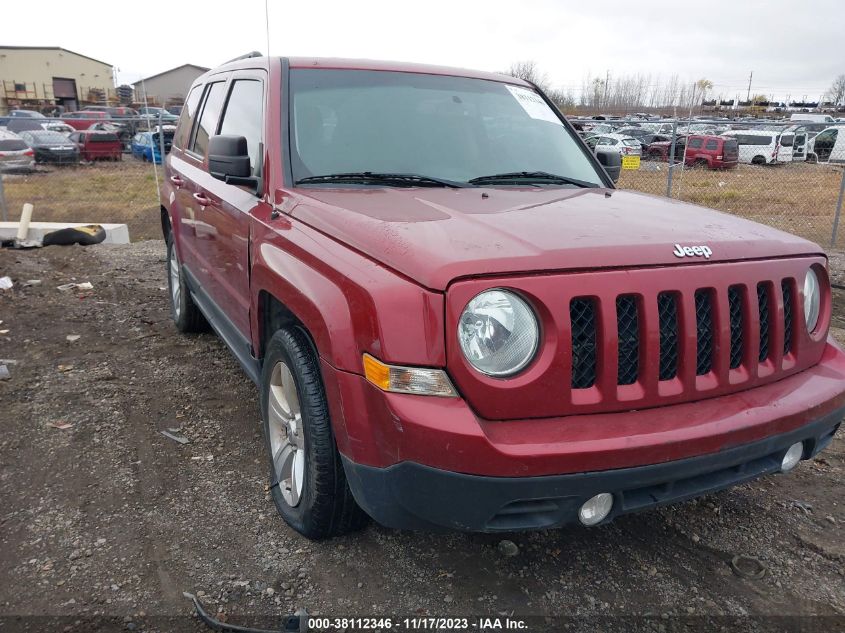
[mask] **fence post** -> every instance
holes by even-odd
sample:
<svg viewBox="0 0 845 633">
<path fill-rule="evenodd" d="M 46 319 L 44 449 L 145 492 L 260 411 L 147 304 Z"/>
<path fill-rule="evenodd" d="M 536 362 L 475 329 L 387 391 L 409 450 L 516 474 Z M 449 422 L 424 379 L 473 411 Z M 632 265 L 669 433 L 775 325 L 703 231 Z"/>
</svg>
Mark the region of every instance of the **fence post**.
<svg viewBox="0 0 845 633">
<path fill-rule="evenodd" d="M 677 131 L 677 119 L 675 119 L 673 123 L 672 134 L 672 140 L 669 152 L 669 161 L 667 183 L 666 196 L 670 198 L 672 197 L 672 187 L 675 153 L 676 149 Z"/>
<path fill-rule="evenodd" d="M 165 148 L 163 128 L 163 108 L 159 113 L 158 131 L 160 152 L 162 169 L 164 171 L 165 152 Z"/>
<path fill-rule="evenodd" d="M 837 236 L 840 218 L 843 202 L 843 197 L 845 197 L 845 165 L 843 165 L 842 177 L 840 187 L 833 225 L 831 240 L 831 248 L 836 247 Z"/>
<path fill-rule="evenodd" d="M 8 220 L 8 215 L 3 184 L 3 175 L 4 174 L 0 173 L 0 216 L 4 222 Z"/>
</svg>

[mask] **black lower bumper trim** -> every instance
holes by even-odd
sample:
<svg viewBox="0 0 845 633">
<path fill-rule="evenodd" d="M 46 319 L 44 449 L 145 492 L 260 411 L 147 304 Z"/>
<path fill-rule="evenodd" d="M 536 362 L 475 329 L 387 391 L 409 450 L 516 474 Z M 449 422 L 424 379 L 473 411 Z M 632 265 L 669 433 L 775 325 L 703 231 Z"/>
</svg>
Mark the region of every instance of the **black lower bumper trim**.
<svg viewBox="0 0 845 633">
<path fill-rule="evenodd" d="M 411 462 L 401 462 L 385 469 L 357 464 L 344 457 L 343 462 L 349 485 L 359 505 L 379 523 L 392 528 L 438 531 L 450 530 L 496 532 L 550 528 L 577 521 L 578 509 L 588 499 L 601 491 L 614 494 L 613 509 L 605 522 L 621 514 L 681 501 L 729 487 L 779 470 L 785 451 L 796 442 L 804 443 L 803 459 L 812 458 L 830 442 L 845 414 L 844 407 L 796 430 L 711 454 L 646 466 L 573 474 L 530 477 L 491 477 L 450 472 Z"/>
</svg>

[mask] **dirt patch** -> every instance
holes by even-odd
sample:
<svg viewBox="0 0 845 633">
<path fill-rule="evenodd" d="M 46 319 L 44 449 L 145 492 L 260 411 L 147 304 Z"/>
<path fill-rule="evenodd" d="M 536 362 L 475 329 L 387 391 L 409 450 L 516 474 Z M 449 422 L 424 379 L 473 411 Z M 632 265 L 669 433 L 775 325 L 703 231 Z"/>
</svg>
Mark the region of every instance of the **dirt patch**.
<svg viewBox="0 0 845 633">
<path fill-rule="evenodd" d="M 502 536 L 398 532 L 371 525 L 356 535 L 311 544 L 284 525 L 269 499 L 255 390 L 221 342 L 212 334 L 186 337 L 178 335 L 168 318 L 163 242 L 151 241 L 126 246 L 56 247 L 26 252 L 0 251 L 0 275 L 11 274 L 16 287 L 0 294 L 0 358 L 7 360 L 12 379 L 0 382 L 0 628 L 9 616 L 43 615 L 66 616 L 55 630 L 98 630 L 101 615 L 115 617 L 117 630 L 130 630 L 163 616 L 180 617 L 179 624 L 149 626 L 155 630 L 198 629 L 181 591 L 198 592 L 214 612 L 252 624 L 304 606 L 312 613 L 336 615 L 461 615 L 573 616 L 590 631 L 614 615 L 655 616 L 648 629 L 659 630 L 662 615 L 687 617 L 764 615 L 845 617 L 845 566 L 843 562 L 845 443 L 839 436 L 824 453 L 787 476 L 774 476 L 680 505 L 621 518 L 608 526 L 591 529 L 572 528 L 507 536 L 520 548 L 517 556 L 505 557 L 497 546 Z M 767 569 L 761 579 L 739 577 L 730 566 L 739 554 L 757 559 Z M 844 327 L 845 292 L 836 291 L 837 323 Z M 70 281 L 93 283 L 91 291 L 56 289 Z M 184 446 L 160 434 L 170 428 L 190 441 Z M 754 630 L 749 620 L 726 630 Z"/>
</svg>

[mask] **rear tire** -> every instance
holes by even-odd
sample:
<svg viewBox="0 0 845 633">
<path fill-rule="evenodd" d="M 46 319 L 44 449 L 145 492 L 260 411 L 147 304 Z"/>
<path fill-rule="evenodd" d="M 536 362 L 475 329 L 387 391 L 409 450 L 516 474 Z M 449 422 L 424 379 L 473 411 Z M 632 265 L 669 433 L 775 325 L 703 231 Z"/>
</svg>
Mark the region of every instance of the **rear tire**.
<svg viewBox="0 0 845 633">
<path fill-rule="evenodd" d="M 292 528 L 311 540 L 328 538 L 359 529 L 367 523 L 368 518 L 355 501 L 349 488 L 333 435 L 327 402 L 318 363 L 306 334 L 297 327 L 278 330 L 268 343 L 263 365 L 261 384 L 261 410 L 270 474 L 271 495 L 279 513 Z"/>
<path fill-rule="evenodd" d="M 766 161 L 765 157 L 761 156 L 756 156 L 752 159 L 751 163 L 755 165 L 765 165 Z"/>
<path fill-rule="evenodd" d="M 206 331 L 208 327 L 207 321 L 193 301 L 185 279 L 185 275 L 178 258 L 173 240 L 172 232 L 168 231 L 166 238 L 167 252 L 167 267 L 168 287 L 171 310 L 171 316 L 178 330 L 183 333 L 193 333 Z"/>
</svg>

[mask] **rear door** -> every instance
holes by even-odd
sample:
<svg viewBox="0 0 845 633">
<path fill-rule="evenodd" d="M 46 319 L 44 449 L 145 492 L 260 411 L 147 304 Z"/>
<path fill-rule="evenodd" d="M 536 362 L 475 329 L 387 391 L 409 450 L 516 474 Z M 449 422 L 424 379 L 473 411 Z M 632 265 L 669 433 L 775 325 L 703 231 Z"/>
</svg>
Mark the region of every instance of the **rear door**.
<svg viewBox="0 0 845 633">
<path fill-rule="evenodd" d="M 792 149 L 792 161 L 802 161 L 806 160 L 808 135 L 807 131 L 802 128 L 800 128 L 794 132 L 794 137 Z"/>
<path fill-rule="evenodd" d="M 249 340 L 250 328 L 249 242 L 251 215 L 262 202 L 261 195 L 249 187 L 228 184 L 208 174 L 206 157 L 206 168 L 197 182 L 199 194 L 208 201 L 202 216 L 209 229 L 207 238 L 198 241 L 199 256 L 204 260 L 208 294 L 243 337 Z M 227 88 L 227 96 L 215 134 L 246 137 L 253 177 L 260 177 L 262 172 L 266 73 L 260 70 L 234 72 Z"/>
<path fill-rule="evenodd" d="M 203 166 L 210 128 L 215 129 L 225 96 L 227 76 L 215 74 L 205 86 L 195 87 L 190 94 L 178 128 L 173 150 L 168 156 L 167 176 L 171 187 L 171 215 L 178 217 L 178 226 L 173 227 L 177 234 L 178 253 L 182 264 L 202 283 L 209 281 L 206 274 L 207 266 L 204 258 L 200 254 L 199 241 L 209 238 L 209 228 L 205 220 L 205 199 L 200 195 L 197 182 L 203 175 Z"/>
<path fill-rule="evenodd" d="M 792 162 L 793 158 L 795 135 L 793 132 L 785 132 L 775 137 L 776 145 L 775 154 L 777 162 Z"/>
</svg>

